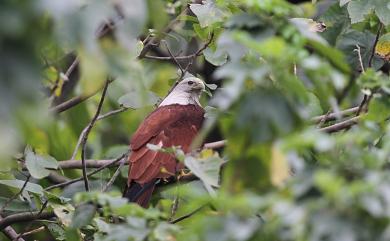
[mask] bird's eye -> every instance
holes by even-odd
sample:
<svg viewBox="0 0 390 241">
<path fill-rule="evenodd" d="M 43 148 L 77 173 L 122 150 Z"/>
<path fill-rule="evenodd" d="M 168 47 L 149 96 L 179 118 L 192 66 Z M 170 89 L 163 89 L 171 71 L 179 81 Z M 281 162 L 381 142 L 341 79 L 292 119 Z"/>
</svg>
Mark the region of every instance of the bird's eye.
<svg viewBox="0 0 390 241">
<path fill-rule="evenodd" d="M 188 85 L 191 85 L 195 83 L 192 81 L 188 81 Z"/>
</svg>

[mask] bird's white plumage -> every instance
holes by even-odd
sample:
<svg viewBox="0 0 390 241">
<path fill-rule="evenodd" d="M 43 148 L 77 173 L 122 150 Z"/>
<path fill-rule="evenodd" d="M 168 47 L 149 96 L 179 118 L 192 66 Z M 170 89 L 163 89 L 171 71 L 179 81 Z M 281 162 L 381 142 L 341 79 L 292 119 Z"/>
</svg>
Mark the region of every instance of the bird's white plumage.
<svg viewBox="0 0 390 241">
<path fill-rule="evenodd" d="M 205 90 L 205 86 L 202 80 L 198 78 L 193 77 L 190 77 L 183 79 L 172 91 L 160 104 L 159 107 L 163 106 L 175 104 L 183 105 L 187 105 L 192 104 L 201 106 L 199 100 L 201 93 Z"/>
</svg>

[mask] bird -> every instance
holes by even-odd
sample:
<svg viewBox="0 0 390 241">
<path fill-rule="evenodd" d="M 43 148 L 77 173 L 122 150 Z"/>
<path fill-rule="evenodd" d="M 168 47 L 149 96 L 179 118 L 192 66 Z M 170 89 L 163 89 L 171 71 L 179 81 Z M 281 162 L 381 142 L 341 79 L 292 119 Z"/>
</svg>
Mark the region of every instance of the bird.
<svg viewBox="0 0 390 241">
<path fill-rule="evenodd" d="M 134 202 L 145 208 L 149 207 L 149 202 L 156 184 L 162 179 L 170 178 L 183 169 L 184 165 L 176 160 L 174 154 L 153 150 L 148 148 L 148 143 L 164 148 L 179 146 L 185 154 L 191 152 L 191 144 L 202 126 L 205 112 L 201 105 L 199 100 L 201 95 L 205 90 L 205 83 L 200 79 L 192 76 L 185 78 L 179 82 L 155 110 L 146 117 L 132 136 L 130 142 L 130 147 L 131 153 L 128 159 L 129 163 L 129 172 L 127 184 L 124 195 L 130 202 Z"/>
</svg>

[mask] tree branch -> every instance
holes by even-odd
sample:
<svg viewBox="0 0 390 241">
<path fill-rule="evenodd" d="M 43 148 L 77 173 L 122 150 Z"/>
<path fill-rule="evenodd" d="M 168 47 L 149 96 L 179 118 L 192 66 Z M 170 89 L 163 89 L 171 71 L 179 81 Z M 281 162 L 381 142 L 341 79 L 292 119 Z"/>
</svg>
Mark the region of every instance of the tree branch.
<svg viewBox="0 0 390 241">
<path fill-rule="evenodd" d="M 163 36 L 167 33 L 168 33 L 172 30 L 174 26 L 179 20 L 181 16 L 186 14 L 188 9 L 188 6 L 186 6 L 181 13 L 172 20 L 163 31 L 150 39 L 145 45 L 138 57 L 140 59 L 144 58 L 146 54 L 156 42 L 160 41 L 162 37 Z"/>
<path fill-rule="evenodd" d="M 78 141 L 74 150 L 72 154 L 71 160 L 74 160 L 77 154 L 79 148 L 86 133 L 88 126 L 88 124 L 82 131 L 79 137 Z M 96 120 L 97 121 L 104 119 L 111 116 L 125 111 L 129 109 L 130 108 L 122 107 L 120 109 L 114 110 L 106 113 L 102 115 L 99 115 Z"/>
<path fill-rule="evenodd" d="M 88 178 L 89 177 L 95 174 L 108 167 L 117 163 L 123 159 L 126 159 L 128 155 L 128 153 L 125 153 L 118 158 L 113 160 L 108 161 L 110 162 L 105 162 L 104 165 L 101 166 L 95 170 L 87 174 Z M 46 188 L 45 187 L 45 191 L 51 190 L 52 189 L 69 185 L 76 182 L 81 181 L 85 178 L 81 177 L 79 178 L 73 179 L 69 181 L 62 183 L 50 186 Z M 73 159 L 72 161 L 74 161 Z"/>
<path fill-rule="evenodd" d="M 26 241 L 22 238 L 18 238 L 18 234 L 17 233 L 11 226 L 8 225 L 3 228 L 0 228 L 6 237 L 7 236 L 10 240 L 14 240 L 16 239 L 18 241 Z M 0 222 L 1 224 L 4 220 L 4 219 L 0 214 Z"/>
<path fill-rule="evenodd" d="M 380 21 L 380 23 L 376 36 L 372 50 L 368 64 L 368 67 L 372 68 L 372 63 L 375 53 L 376 46 L 378 42 L 383 26 L 383 25 Z"/>
<path fill-rule="evenodd" d="M 190 217 L 201 210 L 202 209 L 207 205 L 205 204 L 191 212 L 176 219 L 172 221 L 169 222 L 172 224 L 174 224 L 179 222 Z"/>
<path fill-rule="evenodd" d="M 87 127 L 85 134 L 82 140 L 82 153 L 81 151 L 82 164 L 83 168 L 82 169 L 85 187 L 85 191 L 89 191 L 89 186 L 87 173 L 86 168 L 87 168 L 85 162 L 86 149 L 86 145 L 88 138 L 88 136 L 98 117 L 102 108 L 106 93 L 108 88 L 109 82 L 108 80 L 107 80 L 104 86 L 104 87 L 100 101 L 96 112 L 94 116 Z"/>
<path fill-rule="evenodd" d="M 357 123 L 361 116 L 356 116 L 338 123 L 334 124 L 333 125 L 322 128 L 320 130 L 325 132 L 330 133 L 336 132 L 350 127 L 356 124 L 358 124 Z"/>
<path fill-rule="evenodd" d="M 82 168 L 82 166 L 80 160 L 65 160 L 63 161 L 59 161 L 59 169 L 78 169 Z M 85 160 L 85 165 L 89 168 L 99 168 L 108 164 L 112 163 L 112 162 L 117 159 L 108 159 L 104 160 Z M 210 149 L 217 149 L 225 146 L 227 142 L 226 140 L 222 140 L 220 141 L 212 142 L 204 144 L 203 148 Z M 126 166 L 129 163 L 125 163 Z"/>
<path fill-rule="evenodd" d="M 119 166 L 107 184 L 103 187 L 102 192 L 106 192 L 112 185 L 120 173 L 121 168 L 124 166 L 125 162 L 124 160 L 123 160 L 119 162 Z"/>
<path fill-rule="evenodd" d="M 327 121 L 334 120 L 339 117 L 347 116 L 355 113 L 358 111 L 359 107 L 353 107 L 342 111 L 336 112 L 331 113 L 314 117 L 310 120 L 314 122 L 314 123 L 318 123 L 322 121 L 326 122 Z"/>
<path fill-rule="evenodd" d="M 54 212 L 50 211 L 46 211 L 40 212 L 41 211 L 36 211 L 34 212 L 26 212 L 13 214 L 6 217 L 1 220 L 0 221 L 0 229 L 3 229 L 15 223 L 20 222 L 25 222 L 32 221 L 38 219 L 47 219 L 51 218 L 55 216 Z"/>
</svg>

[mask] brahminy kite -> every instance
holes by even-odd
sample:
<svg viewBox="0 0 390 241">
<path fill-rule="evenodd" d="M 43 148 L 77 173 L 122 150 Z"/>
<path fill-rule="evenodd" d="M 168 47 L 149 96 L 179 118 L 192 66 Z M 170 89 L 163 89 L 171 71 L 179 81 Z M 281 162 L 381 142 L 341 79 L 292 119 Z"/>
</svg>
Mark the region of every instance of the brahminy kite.
<svg viewBox="0 0 390 241">
<path fill-rule="evenodd" d="M 138 128 L 131 138 L 130 144 L 131 154 L 129 158 L 129 172 L 127 186 L 124 196 L 128 198 L 130 202 L 135 202 L 144 207 L 147 207 L 156 183 L 160 180 L 173 176 L 184 167 L 182 163 L 178 163 L 174 155 L 168 153 L 152 150 L 147 147 L 148 143 L 162 147 L 180 146 L 184 153 L 190 152 L 190 145 L 200 129 L 204 118 L 204 110 L 201 106 L 199 99 L 201 94 L 205 89 L 205 85 L 201 79 L 193 77 L 187 77 L 177 84 L 177 85 L 153 112 L 148 115 Z"/>
</svg>

